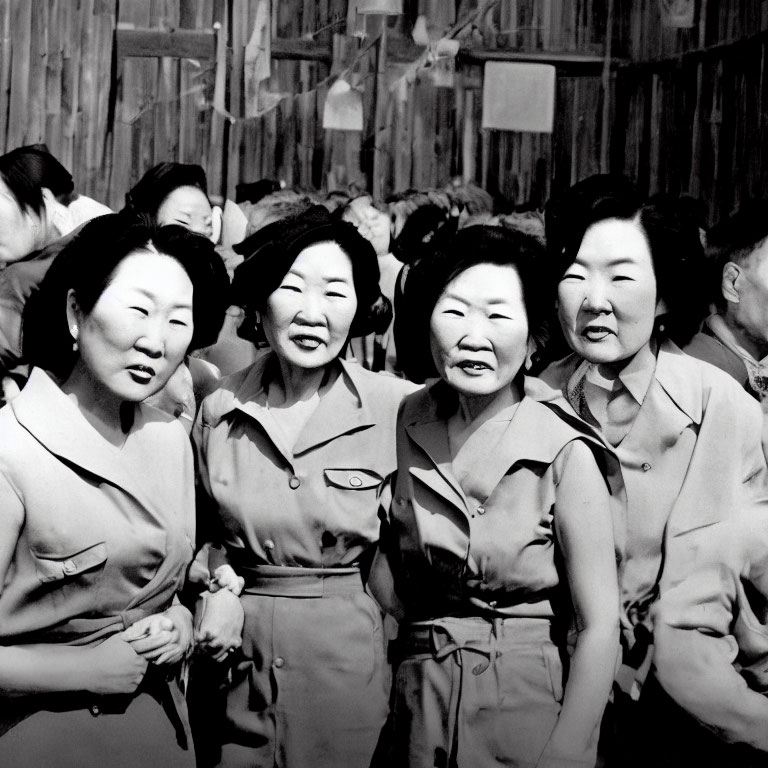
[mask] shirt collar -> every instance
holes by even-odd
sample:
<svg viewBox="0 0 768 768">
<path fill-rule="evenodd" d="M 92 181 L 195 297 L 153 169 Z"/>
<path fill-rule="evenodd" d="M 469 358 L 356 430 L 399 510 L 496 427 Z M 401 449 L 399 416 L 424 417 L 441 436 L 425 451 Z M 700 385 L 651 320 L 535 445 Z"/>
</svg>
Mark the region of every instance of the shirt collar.
<svg viewBox="0 0 768 768">
<path fill-rule="evenodd" d="M 618 375 L 619 380 L 629 392 L 637 404 L 642 405 L 653 378 L 657 363 L 656 356 L 650 342 L 642 347 Z"/>
<path fill-rule="evenodd" d="M 727 348 L 736 354 L 748 365 L 761 368 L 768 367 L 768 356 L 758 360 L 751 355 L 748 351 L 739 344 L 734 334 L 720 314 L 715 313 L 711 315 L 705 320 L 705 324 L 716 338 Z"/>
</svg>

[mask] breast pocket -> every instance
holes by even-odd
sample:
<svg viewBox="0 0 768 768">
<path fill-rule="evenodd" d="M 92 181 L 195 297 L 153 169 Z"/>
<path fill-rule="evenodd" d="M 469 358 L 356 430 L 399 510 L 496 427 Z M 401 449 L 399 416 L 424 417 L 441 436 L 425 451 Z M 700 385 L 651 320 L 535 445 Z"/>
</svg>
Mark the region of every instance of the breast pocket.
<svg viewBox="0 0 768 768">
<path fill-rule="evenodd" d="M 328 489 L 328 505 L 325 510 L 325 524 L 327 529 L 324 535 L 323 546 L 326 552 L 335 551 L 337 555 L 341 555 L 351 543 L 359 544 L 361 540 L 373 542 L 378 539 L 379 530 L 376 491 L 383 479 L 381 475 L 371 470 L 359 468 L 325 468 L 323 472 L 325 484 Z"/>
<path fill-rule="evenodd" d="M 103 574 L 104 569 L 107 559 L 107 548 L 105 542 L 99 542 L 77 552 L 68 554 L 43 554 L 30 550 L 35 562 L 35 566 L 38 577 L 42 583 L 53 588 L 67 584 L 90 585 L 95 585 Z"/>
<path fill-rule="evenodd" d="M 375 490 L 382 481 L 382 476 L 372 471 L 363 469 L 325 469 L 324 474 L 327 484 L 337 488 L 358 491 Z"/>
</svg>

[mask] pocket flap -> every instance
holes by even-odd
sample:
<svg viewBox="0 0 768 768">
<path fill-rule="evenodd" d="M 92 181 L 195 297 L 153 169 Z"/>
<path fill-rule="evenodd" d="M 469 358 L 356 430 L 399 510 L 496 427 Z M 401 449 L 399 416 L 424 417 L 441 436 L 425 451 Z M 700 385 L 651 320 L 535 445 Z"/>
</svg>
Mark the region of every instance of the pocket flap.
<svg viewBox="0 0 768 768">
<path fill-rule="evenodd" d="M 72 555 L 52 557 L 44 557 L 32 552 L 36 562 L 36 569 L 38 576 L 42 582 L 50 582 L 78 575 L 104 563 L 107 558 L 107 550 L 105 542 L 100 542 Z"/>
<path fill-rule="evenodd" d="M 354 490 L 367 490 L 377 488 L 383 479 L 380 475 L 369 470 L 361 469 L 325 469 L 324 473 L 327 483 L 335 487 Z"/>
</svg>

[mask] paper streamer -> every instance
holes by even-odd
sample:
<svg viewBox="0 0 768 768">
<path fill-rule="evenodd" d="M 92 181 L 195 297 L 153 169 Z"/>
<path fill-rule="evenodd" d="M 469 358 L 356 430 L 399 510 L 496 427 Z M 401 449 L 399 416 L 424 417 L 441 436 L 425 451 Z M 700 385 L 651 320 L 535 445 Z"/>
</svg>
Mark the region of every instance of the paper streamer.
<svg viewBox="0 0 768 768">
<path fill-rule="evenodd" d="M 326 98 L 323 115 L 323 125 L 324 129 L 363 131 L 363 109 L 362 96 L 360 92 L 351 88 L 348 82 L 342 79 L 338 79 L 329 90 Z"/>
</svg>

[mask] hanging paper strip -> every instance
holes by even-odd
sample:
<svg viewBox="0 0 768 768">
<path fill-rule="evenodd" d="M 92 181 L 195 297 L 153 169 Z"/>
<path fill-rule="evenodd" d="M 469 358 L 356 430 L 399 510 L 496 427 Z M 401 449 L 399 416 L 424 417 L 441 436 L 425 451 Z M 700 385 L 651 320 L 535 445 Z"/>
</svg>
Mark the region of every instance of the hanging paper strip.
<svg viewBox="0 0 768 768">
<path fill-rule="evenodd" d="M 551 133 L 553 128 L 556 76 L 556 68 L 551 65 L 510 62 L 486 62 L 484 72 L 482 128 L 524 132 Z"/>
<path fill-rule="evenodd" d="M 323 115 L 323 129 L 363 131 L 363 106 L 361 93 L 353 88 L 344 79 L 338 79 L 329 90 L 326 98 Z"/>
<path fill-rule="evenodd" d="M 666 27 L 677 28 L 690 28 L 694 26 L 695 8 L 695 0 L 659 0 L 662 25 Z"/>
<path fill-rule="evenodd" d="M 245 110 L 245 117 L 254 117 L 259 115 L 263 110 L 265 106 L 262 102 L 260 87 L 263 81 L 269 78 L 271 73 L 271 37 L 270 4 L 269 0 L 259 0 L 257 7 L 253 31 L 249 41 L 245 47 L 244 66 Z"/>
</svg>

